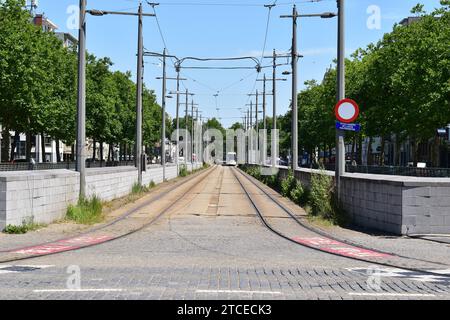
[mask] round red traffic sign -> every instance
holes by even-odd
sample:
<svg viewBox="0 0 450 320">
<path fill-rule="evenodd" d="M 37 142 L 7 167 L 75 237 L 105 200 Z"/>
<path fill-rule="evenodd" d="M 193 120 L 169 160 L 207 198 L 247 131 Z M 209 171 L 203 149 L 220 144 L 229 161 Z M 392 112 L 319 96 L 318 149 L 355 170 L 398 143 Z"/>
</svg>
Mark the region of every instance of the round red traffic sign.
<svg viewBox="0 0 450 320">
<path fill-rule="evenodd" d="M 335 109 L 335 113 L 337 120 L 343 123 L 351 123 L 355 121 L 358 117 L 359 115 L 359 107 L 357 103 L 353 100 L 349 99 L 344 99 L 340 101 L 336 105 Z"/>
</svg>

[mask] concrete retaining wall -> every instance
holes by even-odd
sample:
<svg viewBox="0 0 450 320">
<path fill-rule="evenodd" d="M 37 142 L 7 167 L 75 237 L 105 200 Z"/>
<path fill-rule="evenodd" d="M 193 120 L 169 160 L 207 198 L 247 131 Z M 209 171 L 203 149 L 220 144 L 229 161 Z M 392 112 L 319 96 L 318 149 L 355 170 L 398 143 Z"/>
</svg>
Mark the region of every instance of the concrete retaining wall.
<svg viewBox="0 0 450 320">
<path fill-rule="evenodd" d="M 48 224 L 64 217 L 68 206 L 78 201 L 79 185 L 79 174 L 73 171 L 65 170 L 50 170 L 46 171 L 36 171 L 4 172 L 0 173 L 0 231 L 8 225 L 20 225 L 31 218 L 37 223 L 44 223 Z M 132 167 L 115 167 L 111 168 L 100 168 L 86 169 L 87 196 L 95 195 L 104 201 L 109 201 L 130 194 L 133 184 L 137 182 L 137 170 Z M 143 182 L 146 186 L 153 180 L 156 184 L 163 182 L 163 170 L 161 166 L 149 166 L 143 174 Z M 178 174 L 176 165 L 166 166 L 166 179 L 176 178 Z M 188 164 L 188 171 L 200 168 L 202 164 Z"/>
<path fill-rule="evenodd" d="M 353 223 L 360 226 L 394 234 L 450 234 L 450 178 L 429 178 L 363 174 L 353 174 L 347 173 L 342 178 L 342 200 L 344 207 L 351 216 Z M 319 170 L 301 169 L 295 172 L 295 176 L 303 185 L 310 186 L 311 174 L 320 174 Z M 283 177 L 287 175 L 288 169 L 280 169 L 280 175 Z M 326 171 L 324 173 L 334 177 L 334 172 Z"/>
</svg>

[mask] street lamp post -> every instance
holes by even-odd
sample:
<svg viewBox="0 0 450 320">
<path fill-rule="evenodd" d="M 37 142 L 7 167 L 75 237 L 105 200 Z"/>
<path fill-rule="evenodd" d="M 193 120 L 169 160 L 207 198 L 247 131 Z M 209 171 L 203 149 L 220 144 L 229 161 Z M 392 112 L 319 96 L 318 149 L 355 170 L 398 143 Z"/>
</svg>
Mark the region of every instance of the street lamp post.
<svg viewBox="0 0 450 320">
<path fill-rule="evenodd" d="M 142 72 L 143 68 L 143 46 L 142 23 L 142 3 L 139 7 L 138 37 L 137 78 L 137 105 L 136 112 L 137 116 L 136 127 L 136 163 L 138 170 L 138 183 L 140 187 L 142 184 L 142 166 L 147 164 L 141 164 L 142 158 L 142 94 L 143 88 L 142 84 L 143 80 Z"/>
<path fill-rule="evenodd" d="M 276 114 L 276 96 L 275 92 L 276 88 L 276 81 L 288 81 L 284 78 L 277 79 L 275 78 L 276 74 L 276 56 L 274 59 L 274 78 L 272 79 L 267 78 L 265 74 L 263 78 L 256 81 L 263 81 L 263 118 L 264 138 L 263 136 L 264 145 L 262 149 L 262 160 L 265 165 L 266 156 L 267 126 L 267 112 L 266 108 L 267 104 L 266 98 L 268 94 L 273 96 L 274 110 L 274 114 Z M 266 88 L 266 81 L 272 81 L 275 89 L 271 93 L 267 93 Z M 273 128 L 276 129 L 276 117 L 274 117 L 274 123 Z M 275 143 L 272 144 L 272 150 L 276 149 L 275 148 Z M 272 165 L 275 166 L 274 162 Z"/>
<path fill-rule="evenodd" d="M 185 142 L 186 158 L 186 163 L 187 165 L 187 160 L 188 150 L 188 148 L 190 152 L 193 152 L 192 146 L 193 142 L 193 110 L 194 106 L 199 106 L 192 100 L 190 104 L 189 101 L 189 96 L 194 96 L 194 94 L 188 92 L 187 88 L 186 91 L 186 102 L 184 103 L 185 107 L 185 123 L 186 135 L 188 132 L 189 126 L 188 121 L 189 113 L 188 109 L 190 105 L 192 110 L 191 115 L 192 122 L 190 138 L 191 147 L 189 149 L 188 146 L 188 140 L 186 136 Z M 191 155 L 191 162 L 192 160 L 192 153 Z"/>
<path fill-rule="evenodd" d="M 272 93 L 273 113 L 272 136 L 271 153 L 272 163 L 272 167 L 275 168 L 277 164 L 276 165 L 276 160 L 278 156 L 277 153 L 277 144 L 275 132 L 277 129 L 277 123 L 276 92 L 276 81 L 286 81 L 286 79 L 276 79 L 277 72 L 276 74 L 277 62 L 277 57 L 289 57 L 291 56 L 281 55 L 277 54 L 274 48 L 272 56 L 267 56 L 263 58 L 272 58 L 273 64 L 273 72 L 272 79 L 266 79 L 266 81 L 272 81 Z"/>
<path fill-rule="evenodd" d="M 296 5 L 294 5 L 292 15 L 283 15 L 279 17 L 284 18 L 288 18 L 292 19 L 293 23 L 293 31 L 291 56 L 292 62 L 292 169 L 295 171 L 298 167 L 298 111 L 297 82 L 298 78 L 297 74 L 298 58 L 302 56 L 300 56 L 297 51 L 297 18 L 304 17 L 312 17 L 331 18 L 336 16 L 336 14 L 328 12 L 319 14 L 311 14 L 299 15 L 296 8 Z"/>
<path fill-rule="evenodd" d="M 137 88 L 136 93 L 137 97 L 136 108 L 136 160 L 138 171 L 138 181 L 142 184 L 142 168 L 141 164 L 142 146 L 142 84 L 143 52 L 142 21 L 144 16 L 152 17 L 156 14 L 147 14 L 142 12 L 142 4 L 140 4 L 138 13 L 128 12 L 107 11 L 97 10 L 86 10 L 86 0 L 80 0 L 80 24 L 79 33 L 78 56 L 78 86 L 77 109 L 77 169 L 80 174 L 80 182 L 79 199 L 85 198 L 86 194 L 86 174 L 85 166 L 86 156 L 85 152 L 86 132 L 85 122 L 86 118 L 86 13 L 94 16 L 117 15 L 138 16 L 138 37 Z"/>
<path fill-rule="evenodd" d="M 86 183 L 85 160 L 86 162 L 85 145 L 86 136 L 85 129 L 86 105 L 86 19 L 86 0 L 80 0 L 80 19 L 79 36 L 78 59 L 78 87 L 77 110 L 77 170 L 80 174 L 80 183 L 79 198 L 82 199 L 86 197 Z"/>
<path fill-rule="evenodd" d="M 165 148 L 166 132 L 166 97 L 166 92 L 167 80 L 177 80 L 177 92 L 179 91 L 179 80 L 180 82 L 179 73 L 179 69 L 177 69 L 178 73 L 177 78 L 167 78 L 166 71 L 166 58 L 168 57 L 178 59 L 176 56 L 166 54 L 166 49 L 165 47 L 162 54 L 153 52 L 145 52 L 144 55 L 154 57 L 163 57 L 163 77 L 157 77 L 158 80 L 162 80 L 162 119 L 161 142 L 161 164 L 163 168 L 163 181 L 165 181 L 166 171 L 166 152 Z M 178 116 L 179 98 L 179 94 L 177 93 L 177 126 L 178 124 Z M 177 157 L 177 168 L 178 166 L 178 155 Z M 177 134 L 178 132 L 178 125 L 177 127 Z M 156 5 L 155 3 L 151 5 Z"/>
<path fill-rule="evenodd" d="M 161 137 L 162 141 L 161 150 L 161 160 L 163 168 L 163 181 L 165 181 L 166 157 L 165 151 L 166 131 L 166 97 L 166 50 L 164 47 L 163 54 L 163 70 L 162 99 L 162 124 Z"/>
<path fill-rule="evenodd" d="M 185 102 L 186 108 L 185 119 L 186 129 L 186 133 L 187 131 L 187 121 L 188 110 L 187 112 L 188 104 L 188 97 L 194 95 L 193 93 L 189 93 L 188 89 L 186 89 L 185 93 L 181 92 L 180 93 L 179 87 L 180 81 L 184 81 L 188 79 L 180 78 L 180 70 L 177 64 L 176 68 L 177 74 L 177 90 L 176 95 L 177 93 L 177 117 L 176 121 L 177 125 L 177 166 L 178 168 L 179 160 L 179 136 L 180 138 L 179 129 L 180 129 L 179 122 L 179 108 L 183 103 L 180 102 L 180 95 L 185 95 L 186 99 L 186 104 Z M 183 154 L 185 159 L 185 162 L 187 162 L 187 156 L 186 158 L 187 152 L 187 137 L 185 137 L 185 146 Z M 169 94 L 175 94 L 172 90 Z M 173 79 L 171 78 L 166 78 L 169 79 Z"/>
</svg>

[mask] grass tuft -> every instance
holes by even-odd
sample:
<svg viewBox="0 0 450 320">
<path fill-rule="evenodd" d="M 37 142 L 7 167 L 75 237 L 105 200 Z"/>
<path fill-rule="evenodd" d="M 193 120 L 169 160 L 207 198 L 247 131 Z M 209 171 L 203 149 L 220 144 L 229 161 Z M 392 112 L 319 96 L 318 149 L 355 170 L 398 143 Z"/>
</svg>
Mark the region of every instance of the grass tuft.
<svg viewBox="0 0 450 320">
<path fill-rule="evenodd" d="M 79 224 L 89 225 L 101 222 L 103 220 L 103 216 L 102 212 L 103 207 L 102 203 L 98 197 L 94 196 L 89 199 L 80 199 L 76 206 L 71 205 L 67 210 L 67 214 L 66 215 L 67 219 L 71 220 Z"/>
<path fill-rule="evenodd" d="M 188 176 L 189 172 L 188 173 L 187 167 L 186 165 L 182 165 L 179 170 L 179 175 L 180 177 L 184 177 Z"/>
</svg>

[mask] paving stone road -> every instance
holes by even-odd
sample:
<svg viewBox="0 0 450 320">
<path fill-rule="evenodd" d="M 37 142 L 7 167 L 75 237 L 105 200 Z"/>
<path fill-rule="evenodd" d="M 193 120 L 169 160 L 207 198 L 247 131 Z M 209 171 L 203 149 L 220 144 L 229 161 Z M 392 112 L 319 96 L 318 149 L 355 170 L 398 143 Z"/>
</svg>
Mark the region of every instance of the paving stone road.
<svg viewBox="0 0 450 320">
<path fill-rule="evenodd" d="M 145 229 L 126 237 L 90 248 L 0 265 L 0 299 L 235 299 L 402 299 L 450 299 L 450 278 L 434 276 L 377 266 L 312 250 L 285 240 L 268 231 L 262 224 L 229 167 L 216 167 L 207 179 L 191 188 L 170 212 Z M 439 244 L 432 244 L 448 254 L 450 249 Z M 421 242 L 425 247 L 430 244 L 422 240 L 414 240 L 414 248 Z M 450 272 L 442 269 L 443 274 Z"/>
</svg>

